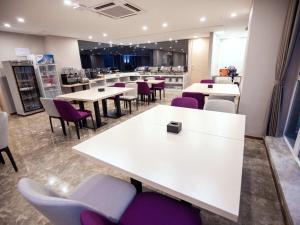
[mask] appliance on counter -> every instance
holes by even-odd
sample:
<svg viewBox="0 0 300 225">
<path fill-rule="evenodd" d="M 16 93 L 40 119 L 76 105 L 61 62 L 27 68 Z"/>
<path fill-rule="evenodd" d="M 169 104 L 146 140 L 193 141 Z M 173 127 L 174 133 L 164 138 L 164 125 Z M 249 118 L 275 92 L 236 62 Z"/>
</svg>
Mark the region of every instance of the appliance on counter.
<svg viewBox="0 0 300 225">
<path fill-rule="evenodd" d="M 89 83 L 89 77 L 87 77 L 86 72 L 85 70 L 80 70 L 70 67 L 66 67 L 62 69 L 61 80 L 62 78 L 62 83 L 68 85 L 68 84 L 85 83 Z M 95 78 L 97 78 L 97 74 L 95 71 Z"/>
<path fill-rule="evenodd" d="M 32 61 L 26 60 L 21 61 L 6 61 L 2 62 L 4 71 L 4 75 L 6 76 L 9 87 L 13 101 L 17 114 L 22 115 L 29 115 L 38 112 L 43 111 L 42 105 L 40 101 L 40 94 L 36 76 L 34 67 Z"/>
<path fill-rule="evenodd" d="M 32 55 L 28 56 L 28 59 L 32 60 L 34 63 L 35 70 L 37 75 L 37 78 L 39 85 L 42 97 L 50 98 L 54 98 L 62 93 L 61 90 L 59 78 L 58 79 L 54 57 L 52 54 L 45 54 L 43 55 Z"/>
</svg>

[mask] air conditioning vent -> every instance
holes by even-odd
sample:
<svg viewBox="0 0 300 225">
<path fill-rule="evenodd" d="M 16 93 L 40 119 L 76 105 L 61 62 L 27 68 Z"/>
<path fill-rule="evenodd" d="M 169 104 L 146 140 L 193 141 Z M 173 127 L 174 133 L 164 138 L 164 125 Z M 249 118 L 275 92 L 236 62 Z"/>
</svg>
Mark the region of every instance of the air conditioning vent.
<svg viewBox="0 0 300 225">
<path fill-rule="evenodd" d="M 95 7 L 94 9 L 96 10 L 100 10 L 114 5 L 116 4 L 112 2 L 110 3 L 109 3 Z"/>
<path fill-rule="evenodd" d="M 141 10 L 127 3 L 126 3 L 123 5 L 137 12 L 140 12 Z"/>
<path fill-rule="evenodd" d="M 142 12 L 142 10 L 138 7 L 123 0 L 113 0 L 113 1 L 100 4 L 89 7 L 91 10 L 102 15 L 115 19 L 119 19 L 135 15 Z"/>
</svg>

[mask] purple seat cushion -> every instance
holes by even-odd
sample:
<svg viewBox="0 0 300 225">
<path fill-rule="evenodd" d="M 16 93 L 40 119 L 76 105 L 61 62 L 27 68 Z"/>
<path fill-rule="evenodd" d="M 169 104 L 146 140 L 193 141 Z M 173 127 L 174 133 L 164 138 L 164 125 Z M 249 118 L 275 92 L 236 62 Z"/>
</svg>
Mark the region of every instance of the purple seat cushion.
<svg viewBox="0 0 300 225">
<path fill-rule="evenodd" d="M 87 110 L 78 110 L 78 114 L 79 113 L 81 118 L 85 118 L 90 116 L 91 114 L 91 112 Z"/>
<path fill-rule="evenodd" d="M 85 210 L 80 213 L 80 220 L 82 225 L 115 225 L 115 224 L 111 222 L 104 217 L 94 212 L 86 210 Z"/>
<path fill-rule="evenodd" d="M 122 216 L 119 224 L 122 225 L 201 225 L 201 221 L 199 212 L 195 209 L 189 206 L 185 205 L 180 202 L 170 198 L 157 193 L 148 192 L 144 192 L 139 194 L 133 201 Z"/>
</svg>

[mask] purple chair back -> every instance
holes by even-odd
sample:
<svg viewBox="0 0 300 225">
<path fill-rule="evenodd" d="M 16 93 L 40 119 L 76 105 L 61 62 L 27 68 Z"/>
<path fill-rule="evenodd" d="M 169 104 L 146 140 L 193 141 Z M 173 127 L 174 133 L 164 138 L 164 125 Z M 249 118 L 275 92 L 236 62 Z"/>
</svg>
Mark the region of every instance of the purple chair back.
<svg viewBox="0 0 300 225">
<path fill-rule="evenodd" d="M 214 80 L 210 79 L 203 79 L 205 80 L 201 80 L 200 83 L 206 83 L 210 84 L 215 83 Z"/>
<path fill-rule="evenodd" d="M 115 84 L 111 87 L 124 87 L 125 89 L 125 83 L 123 82 L 118 82 L 114 83 Z"/>
<path fill-rule="evenodd" d="M 69 102 L 61 100 L 53 100 L 54 103 L 59 113 L 63 120 L 73 122 L 79 121 L 81 118 L 80 114 L 78 112 Z"/>
<path fill-rule="evenodd" d="M 157 84 L 153 84 L 152 87 L 155 88 L 164 89 L 165 87 L 165 82 L 164 82 Z M 161 80 L 165 81 L 165 78 L 163 77 L 155 77 L 155 80 Z"/>
<path fill-rule="evenodd" d="M 176 97 L 178 98 L 174 98 L 171 103 L 171 106 L 183 107 L 188 108 L 198 109 L 198 103 L 196 99 L 189 97 Z"/>
<path fill-rule="evenodd" d="M 198 107 L 199 109 L 203 109 L 205 102 L 205 95 L 201 93 L 187 92 L 183 92 L 182 95 L 182 97 L 188 97 L 196 99 L 198 103 Z"/>
<path fill-rule="evenodd" d="M 137 82 L 138 88 L 138 94 L 147 94 L 147 95 L 151 93 L 150 89 L 147 83 L 145 82 Z"/>
</svg>

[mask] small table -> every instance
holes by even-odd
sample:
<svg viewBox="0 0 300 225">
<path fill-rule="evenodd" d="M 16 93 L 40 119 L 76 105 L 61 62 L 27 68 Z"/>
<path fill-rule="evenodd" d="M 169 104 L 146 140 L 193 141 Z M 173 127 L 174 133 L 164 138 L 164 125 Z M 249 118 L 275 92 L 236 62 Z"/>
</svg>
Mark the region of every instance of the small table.
<svg viewBox="0 0 300 225">
<path fill-rule="evenodd" d="M 99 105 L 98 101 L 102 99 L 102 103 L 104 116 L 107 116 L 107 104 L 106 99 L 110 97 L 115 96 L 116 106 L 117 109 L 116 116 L 119 117 L 121 116 L 121 109 L 119 95 L 130 91 L 134 89 L 132 88 L 108 87 L 105 87 L 105 91 L 101 92 L 97 91 L 99 87 L 95 87 L 87 90 L 70 93 L 57 96 L 56 98 L 60 99 L 69 100 L 67 101 L 75 100 L 79 102 L 80 109 L 84 111 L 84 102 L 93 102 L 94 110 L 95 111 L 96 123 L 97 128 L 101 126 L 101 119 Z"/>
<path fill-rule="evenodd" d="M 161 191 L 214 213 L 234 221 L 238 221 L 240 200 L 243 163 L 245 122 L 245 116 L 241 115 L 168 106 L 159 105 L 124 122 L 73 147 L 79 153 L 100 161 L 113 168 L 118 170 L 132 178 L 132 183 L 140 189 L 141 182 Z M 179 134 L 167 133 L 166 126 L 172 120 L 182 122 L 182 130 Z"/>
<path fill-rule="evenodd" d="M 208 88 L 208 85 L 210 84 L 198 83 L 193 83 L 193 84 L 182 91 L 183 92 L 191 92 L 200 93 L 213 96 L 232 96 L 239 97 L 240 95 L 240 91 L 238 86 L 234 84 L 212 84 L 213 86 L 213 88 Z"/>
</svg>

